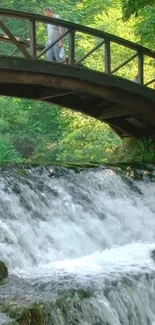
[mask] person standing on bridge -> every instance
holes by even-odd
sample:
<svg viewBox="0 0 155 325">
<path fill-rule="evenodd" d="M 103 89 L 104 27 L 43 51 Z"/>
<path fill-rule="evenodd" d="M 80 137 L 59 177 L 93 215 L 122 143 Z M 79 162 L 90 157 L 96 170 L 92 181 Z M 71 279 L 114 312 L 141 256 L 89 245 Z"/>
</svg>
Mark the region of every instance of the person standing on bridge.
<svg viewBox="0 0 155 325">
<path fill-rule="evenodd" d="M 62 40 L 59 40 L 58 43 L 57 43 L 48 50 L 46 52 L 46 59 L 49 61 L 64 62 L 65 58 L 65 56 L 63 44 Z M 63 31 L 61 27 L 52 24 L 48 24 L 47 27 L 47 35 L 46 48 L 62 35 Z M 44 10 L 44 15 L 49 17 L 56 18 L 60 19 L 60 16 L 53 13 L 52 9 L 48 7 L 47 6 Z"/>
</svg>

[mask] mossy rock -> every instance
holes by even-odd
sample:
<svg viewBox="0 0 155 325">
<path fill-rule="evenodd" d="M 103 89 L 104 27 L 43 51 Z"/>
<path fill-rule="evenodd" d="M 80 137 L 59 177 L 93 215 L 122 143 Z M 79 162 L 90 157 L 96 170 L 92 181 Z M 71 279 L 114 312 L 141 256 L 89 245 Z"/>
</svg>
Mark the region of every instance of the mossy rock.
<svg viewBox="0 0 155 325">
<path fill-rule="evenodd" d="M 1 261 L 0 262 L 0 284 L 2 284 L 8 277 L 8 270 L 5 264 Z"/>
<path fill-rule="evenodd" d="M 45 316 L 43 310 L 38 306 L 31 306 L 33 307 L 28 307 L 24 309 L 20 317 L 20 322 L 19 320 L 20 325 L 44 325 L 45 323 Z"/>
</svg>

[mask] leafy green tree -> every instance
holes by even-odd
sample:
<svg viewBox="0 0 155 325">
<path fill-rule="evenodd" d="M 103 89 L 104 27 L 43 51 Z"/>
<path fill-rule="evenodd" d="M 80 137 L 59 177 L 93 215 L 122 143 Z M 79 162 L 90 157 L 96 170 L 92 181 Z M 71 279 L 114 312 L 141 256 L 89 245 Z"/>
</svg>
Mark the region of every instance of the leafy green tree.
<svg viewBox="0 0 155 325">
<path fill-rule="evenodd" d="M 155 6 L 155 4 L 154 0 L 121 0 L 122 4 L 123 17 L 127 20 L 128 19 L 133 15 L 138 16 L 141 12 L 141 10 L 148 7 L 152 7 Z"/>
<path fill-rule="evenodd" d="M 135 18 L 135 32 L 140 38 L 140 42 L 144 45 L 152 49 L 153 50 L 155 50 L 155 44 L 154 40 L 155 30 L 155 1 L 153 0 L 121 0 L 123 17 L 124 20 L 129 20 L 133 15 Z"/>
</svg>

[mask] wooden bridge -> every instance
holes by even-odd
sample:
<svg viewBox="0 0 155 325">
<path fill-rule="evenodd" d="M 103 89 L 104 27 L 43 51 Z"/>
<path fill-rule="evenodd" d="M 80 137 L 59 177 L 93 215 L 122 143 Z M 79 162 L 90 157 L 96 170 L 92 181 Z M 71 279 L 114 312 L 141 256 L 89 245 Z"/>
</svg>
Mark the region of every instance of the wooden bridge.
<svg viewBox="0 0 155 325">
<path fill-rule="evenodd" d="M 84 113 L 108 124 L 122 137 L 129 136 L 139 137 L 146 136 L 155 137 L 155 53 L 150 50 L 132 42 L 104 32 L 87 27 L 61 20 L 24 12 L 20 12 L 0 8 L 0 27 L 1 31 L 0 36 L 0 95 L 19 97 L 45 101 L 73 109 Z M 66 62 L 61 64 L 44 60 L 45 52 L 63 38 L 64 40 L 65 48 L 67 55 Z M 45 40 L 40 41 L 39 30 L 45 28 L 48 23 L 63 27 L 64 33 L 52 44 L 47 48 L 44 47 Z M 12 26 L 15 19 L 20 24 L 25 27 L 25 39 L 19 35 L 20 30 L 14 31 Z M 127 55 L 126 59 L 122 62 L 113 62 L 113 56 L 117 47 L 120 52 L 119 59 L 121 59 L 122 51 Z M 91 39 L 92 48 L 87 51 L 80 47 L 81 38 L 86 40 Z M 99 63 L 96 68 L 91 66 L 89 62 L 91 55 L 96 55 L 96 59 Z M 135 68 L 135 73 L 137 76 L 137 80 L 133 80 L 134 76 L 130 75 L 132 61 Z M 150 80 L 148 78 L 148 66 L 150 69 L 152 76 Z M 124 67 L 128 67 L 128 73 L 124 74 Z"/>
</svg>

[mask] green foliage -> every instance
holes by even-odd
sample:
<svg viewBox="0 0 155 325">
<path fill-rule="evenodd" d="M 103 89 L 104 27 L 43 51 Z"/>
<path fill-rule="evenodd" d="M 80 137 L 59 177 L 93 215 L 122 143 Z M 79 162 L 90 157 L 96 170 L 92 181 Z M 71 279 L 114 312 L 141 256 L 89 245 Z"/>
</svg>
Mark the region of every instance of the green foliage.
<svg viewBox="0 0 155 325">
<path fill-rule="evenodd" d="M 135 31 L 140 37 L 142 45 L 143 44 L 153 50 L 155 50 L 155 44 L 154 40 L 155 30 L 155 6 L 147 6 L 140 11 L 141 16 L 140 17 L 136 19 L 135 30 Z M 155 70 L 155 67 L 154 68 Z"/>
<path fill-rule="evenodd" d="M 155 161 L 155 143 L 149 138 L 145 138 L 139 139 L 140 140 L 129 138 L 123 141 L 123 145 L 119 146 L 112 154 L 109 160 L 110 161 L 116 163 L 135 163 L 133 162 L 140 163 L 154 163 Z"/>
<path fill-rule="evenodd" d="M 129 19 L 134 13 L 137 16 L 140 10 L 145 8 L 151 6 L 155 5 L 155 4 L 154 0 L 121 0 L 122 4 L 122 8 L 124 19 Z"/>
<path fill-rule="evenodd" d="M 9 140 L 1 135 L 0 142 L 0 164 L 11 162 L 22 162 L 22 158 L 18 152 L 15 149 Z"/>
<path fill-rule="evenodd" d="M 132 16 L 134 15 L 135 19 L 135 33 L 140 36 L 140 40 L 142 44 L 149 47 L 153 50 L 155 50 L 154 38 L 155 32 L 155 1 L 153 0 L 121 0 L 122 6 L 123 20 L 127 20 Z"/>
<path fill-rule="evenodd" d="M 46 0 L 41 0 L 43 1 L 37 0 L 26 0 L 28 1 L 22 0 L 21 1 L 15 0 L 1 0 L 1 7 L 7 8 L 15 10 L 26 11 L 38 14 L 43 14 L 43 9 L 46 7 L 51 7 L 53 11 L 59 13 L 62 19 L 68 20 L 72 20 L 76 21 L 79 20 L 82 15 L 82 13 L 79 9 L 78 5 L 80 4 L 79 0 L 65 0 L 65 3 L 63 0 L 50 2 Z M 23 34 L 23 29 L 22 32 Z"/>
<path fill-rule="evenodd" d="M 108 9 L 113 6 L 113 0 L 88 0 L 83 0 L 78 6 L 79 9 L 83 12 L 82 21 L 84 24 L 88 23 L 88 24 L 92 23 L 92 18 L 93 18 L 98 14 L 102 14 L 103 12 L 108 16 L 109 16 Z"/>
<path fill-rule="evenodd" d="M 59 143 L 58 148 L 59 152 L 58 156 L 60 161 L 67 161 L 72 162 L 76 161 L 83 162 L 88 162 L 95 161 L 97 162 L 104 161 L 108 154 L 116 148 L 121 142 L 121 141 L 107 125 L 88 117 L 86 117 L 79 113 L 75 113 L 74 118 L 71 122 L 67 129 L 67 132 L 65 132 L 64 137 Z M 66 114 L 66 112 L 63 113 Z"/>
</svg>

